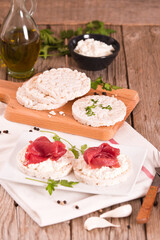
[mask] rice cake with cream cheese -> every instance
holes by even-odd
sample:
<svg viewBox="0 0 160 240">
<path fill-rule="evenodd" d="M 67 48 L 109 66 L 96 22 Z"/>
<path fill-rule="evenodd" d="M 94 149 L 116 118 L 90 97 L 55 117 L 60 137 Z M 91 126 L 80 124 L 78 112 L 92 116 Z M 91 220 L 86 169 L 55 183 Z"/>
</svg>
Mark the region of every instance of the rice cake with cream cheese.
<svg viewBox="0 0 160 240">
<path fill-rule="evenodd" d="M 117 184 L 126 180 L 129 174 L 130 166 L 130 161 L 128 157 L 125 154 L 121 154 L 117 157 L 121 167 L 117 168 L 114 167 L 112 168 L 104 166 L 100 168 L 98 168 L 92 169 L 91 166 L 86 163 L 82 155 L 77 159 L 74 160 L 73 164 L 73 168 L 75 176 L 78 180 L 86 184 L 93 185 L 104 186 L 108 186 L 112 185 Z"/>
<path fill-rule="evenodd" d="M 33 164 L 24 165 L 25 161 L 25 154 L 28 146 L 26 147 L 24 147 L 17 155 L 17 165 L 20 171 L 21 171 L 25 174 L 34 177 L 46 179 L 52 178 L 53 179 L 59 179 L 63 177 L 68 175 L 71 172 L 72 168 L 72 161 L 75 159 L 73 154 L 71 151 L 67 150 L 67 152 L 61 157 L 56 161 L 54 161 L 50 159 L 47 160 L 39 163 Z"/>
</svg>

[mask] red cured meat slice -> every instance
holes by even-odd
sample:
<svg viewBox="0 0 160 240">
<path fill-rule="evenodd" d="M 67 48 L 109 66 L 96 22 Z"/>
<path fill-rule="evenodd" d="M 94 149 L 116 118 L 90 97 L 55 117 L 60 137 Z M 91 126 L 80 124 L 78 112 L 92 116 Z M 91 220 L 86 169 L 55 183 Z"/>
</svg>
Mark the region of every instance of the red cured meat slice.
<svg viewBox="0 0 160 240">
<path fill-rule="evenodd" d="M 86 163 L 90 165 L 92 169 L 93 168 L 100 168 L 104 166 L 111 167 L 120 167 L 120 165 L 117 158 L 120 153 L 120 150 L 116 148 L 111 147 L 109 144 L 105 143 L 104 143 L 97 147 L 92 147 L 88 149 L 85 151 L 83 156 Z"/>
<path fill-rule="evenodd" d="M 58 141 L 52 142 L 47 138 L 43 136 L 38 138 L 35 141 L 31 142 L 27 149 L 25 154 L 25 158 L 26 160 L 25 165 L 39 163 L 44 161 L 48 159 L 49 158 L 54 161 L 56 161 L 62 156 L 66 153 L 65 145 L 62 142 Z"/>
</svg>

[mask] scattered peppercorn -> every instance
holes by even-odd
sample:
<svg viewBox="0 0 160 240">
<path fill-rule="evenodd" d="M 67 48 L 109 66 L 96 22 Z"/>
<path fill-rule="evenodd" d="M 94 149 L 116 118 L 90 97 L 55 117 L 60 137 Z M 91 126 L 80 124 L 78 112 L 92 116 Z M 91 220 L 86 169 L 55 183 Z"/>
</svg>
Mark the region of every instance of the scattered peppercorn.
<svg viewBox="0 0 160 240">
<path fill-rule="evenodd" d="M 57 200 L 57 203 L 60 204 L 62 202 L 59 200 Z"/>
<path fill-rule="evenodd" d="M 65 200 L 62 202 L 65 204 L 67 204 L 67 201 Z"/>
<path fill-rule="evenodd" d="M 10 132 L 7 130 L 3 130 L 3 133 L 8 134 Z"/>
<path fill-rule="evenodd" d="M 34 130 L 39 131 L 40 129 L 38 127 L 34 127 Z"/>
<path fill-rule="evenodd" d="M 155 203 L 153 205 L 156 207 L 158 205 L 158 201 L 157 200 L 153 202 Z"/>
<path fill-rule="evenodd" d="M 107 93 L 106 92 L 102 92 L 102 95 L 107 95 Z"/>
<path fill-rule="evenodd" d="M 77 205 L 74 206 L 76 207 L 74 208 L 79 209 L 79 206 Z"/>
<path fill-rule="evenodd" d="M 96 92 L 94 92 L 94 95 L 100 95 Z"/>
<path fill-rule="evenodd" d="M 0 133 L 1 135 L 1 130 Z"/>
<path fill-rule="evenodd" d="M 53 68 L 49 67 L 48 70 L 51 70 Z"/>
<path fill-rule="evenodd" d="M 31 130 L 29 130 L 29 132 L 34 132 Z"/>
<path fill-rule="evenodd" d="M 17 201 L 16 203 L 14 200 L 14 206 L 17 207 L 18 207 Z"/>
<path fill-rule="evenodd" d="M 130 229 L 131 228 L 130 225 L 127 225 L 127 228 Z"/>
</svg>

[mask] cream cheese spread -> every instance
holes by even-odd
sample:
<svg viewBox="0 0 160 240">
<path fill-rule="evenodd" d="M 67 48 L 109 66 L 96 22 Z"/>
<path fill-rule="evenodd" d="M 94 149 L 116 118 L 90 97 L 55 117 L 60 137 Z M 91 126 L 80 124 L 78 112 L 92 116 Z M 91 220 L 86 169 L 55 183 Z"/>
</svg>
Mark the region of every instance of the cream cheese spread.
<svg viewBox="0 0 160 240">
<path fill-rule="evenodd" d="M 92 57 L 101 57 L 111 55 L 114 50 L 113 46 L 111 45 L 107 45 L 106 43 L 96 40 L 93 39 L 93 38 L 89 38 L 91 39 L 81 40 L 79 41 L 74 51 L 82 55 Z"/>
</svg>

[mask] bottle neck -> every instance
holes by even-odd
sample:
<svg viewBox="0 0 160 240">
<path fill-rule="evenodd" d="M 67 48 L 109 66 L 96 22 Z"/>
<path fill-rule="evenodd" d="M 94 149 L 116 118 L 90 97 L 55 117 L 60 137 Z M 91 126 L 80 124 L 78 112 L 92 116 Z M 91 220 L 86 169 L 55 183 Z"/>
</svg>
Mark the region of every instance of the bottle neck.
<svg viewBox="0 0 160 240">
<path fill-rule="evenodd" d="M 24 6 L 25 0 L 12 0 L 12 8 L 23 8 Z"/>
</svg>

